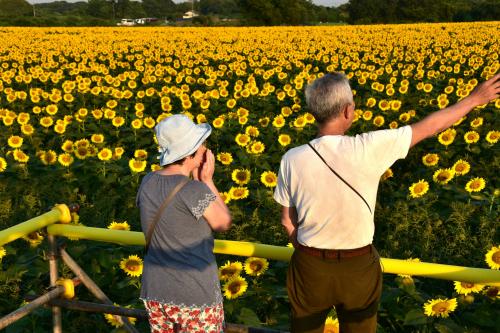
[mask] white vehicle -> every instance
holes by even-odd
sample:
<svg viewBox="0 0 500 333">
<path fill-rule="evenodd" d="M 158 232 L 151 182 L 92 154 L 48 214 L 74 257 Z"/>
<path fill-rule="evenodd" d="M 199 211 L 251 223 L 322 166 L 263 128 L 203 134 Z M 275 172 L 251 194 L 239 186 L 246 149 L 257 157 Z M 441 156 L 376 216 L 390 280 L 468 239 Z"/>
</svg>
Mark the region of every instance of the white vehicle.
<svg viewBox="0 0 500 333">
<path fill-rule="evenodd" d="M 118 26 L 134 26 L 136 24 L 134 19 L 121 19 L 121 22 L 117 23 Z"/>
</svg>

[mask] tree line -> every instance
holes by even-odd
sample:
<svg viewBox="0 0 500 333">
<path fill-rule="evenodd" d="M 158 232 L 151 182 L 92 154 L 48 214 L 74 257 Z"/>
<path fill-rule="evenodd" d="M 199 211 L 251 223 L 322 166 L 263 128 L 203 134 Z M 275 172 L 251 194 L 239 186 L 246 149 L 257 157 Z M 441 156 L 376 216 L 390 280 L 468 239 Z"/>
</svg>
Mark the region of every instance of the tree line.
<svg viewBox="0 0 500 333">
<path fill-rule="evenodd" d="M 115 25 L 122 18 L 154 17 L 160 19 L 155 24 L 175 24 L 208 25 L 307 25 L 325 23 L 372 24 L 381 23 L 442 22 L 500 20 L 500 0 L 351 0 L 347 3 L 338 7 L 328 7 L 315 5 L 309 0 L 197 0 L 177 4 L 170 0 L 144 0 L 140 1 L 122 0 L 88 0 L 88 2 L 72 2 L 60 1 L 31 5 L 25 0 L 0 0 L 0 25 L 111 25 Z M 193 8 L 200 15 L 189 21 L 182 20 L 182 15 Z"/>
</svg>

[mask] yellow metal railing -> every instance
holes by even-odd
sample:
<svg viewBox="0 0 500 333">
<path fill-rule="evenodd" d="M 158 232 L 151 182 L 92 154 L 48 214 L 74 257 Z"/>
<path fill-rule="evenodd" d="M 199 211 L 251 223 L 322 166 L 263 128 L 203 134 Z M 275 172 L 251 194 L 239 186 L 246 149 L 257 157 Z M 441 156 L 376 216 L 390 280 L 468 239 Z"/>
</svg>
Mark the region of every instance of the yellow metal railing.
<svg viewBox="0 0 500 333">
<path fill-rule="evenodd" d="M 60 204 L 55 206 L 52 210 L 46 213 L 19 224 L 11 227 L 4 230 L 0 231 L 0 246 L 11 242 L 15 240 L 47 226 L 58 222 L 65 223 L 69 223 L 71 220 L 71 216 L 69 208 L 65 204 Z"/>
<path fill-rule="evenodd" d="M 71 221 L 70 211 L 66 205 L 57 205 L 49 212 L 7 229 L 0 231 L 0 246 L 15 240 L 39 229 L 46 227 L 49 235 L 106 242 L 127 245 L 145 246 L 145 240 L 142 232 L 124 231 L 63 224 L 55 224 L 56 222 L 67 223 Z M 384 273 L 403 274 L 455 281 L 469 282 L 494 286 L 500 286 L 500 270 L 495 270 L 429 263 L 423 262 L 414 262 L 403 260 L 382 258 L 381 263 Z M 242 256 L 252 256 L 284 261 L 289 261 L 294 249 L 286 247 L 237 241 L 215 240 L 214 253 Z"/>
<path fill-rule="evenodd" d="M 412 262 L 404 260 L 382 258 L 381 263 L 384 273 L 403 274 L 455 281 L 471 282 L 493 286 L 500 286 L 500 271 L 496 270 L 439 264 L 420 262 Z M 107 242 L 125 245 L 130 245 L 145 246 L 145 241 L 144 236 L 142 232 L 138 232 L 114 230 L 77 226 L 55 224 L 48 227 L 48 232 L 53 235 Z M 215 240 L 214 253 L 243 256 L 252 256 L 284 261 L 289 261 L 294 250 L 293 248 L 237 241 Z"/>
</svg>

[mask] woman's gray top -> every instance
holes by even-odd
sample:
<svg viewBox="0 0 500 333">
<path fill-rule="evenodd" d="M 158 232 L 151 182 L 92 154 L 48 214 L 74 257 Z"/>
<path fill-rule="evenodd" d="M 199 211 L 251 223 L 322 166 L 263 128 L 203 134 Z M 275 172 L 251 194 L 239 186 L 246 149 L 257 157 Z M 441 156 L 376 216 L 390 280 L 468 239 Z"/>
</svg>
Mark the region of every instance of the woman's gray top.
<svg viewBox="0 0 500 333">
<path fill-rule="evenodd" d="M 140 299 L 185 307 L 199 307 L 212 306 L 223 303 L 218 276 L 218 270 L 213 251 L 214 241 L 211 228 L 202 216 L 205 210 L 216 198 L 206 184 L 195 180 L 190 180 L 176 195 L 164 211 L 154 230 L 148 251 L 144 259 Z M 167 195 L 186 176 L 180 175 L 162 175 L 153 171 L 144 177 L 137 195 L 137 205 L 140 209 L 142 231 L 146 233 L 151 222 Z"/>
</svg>

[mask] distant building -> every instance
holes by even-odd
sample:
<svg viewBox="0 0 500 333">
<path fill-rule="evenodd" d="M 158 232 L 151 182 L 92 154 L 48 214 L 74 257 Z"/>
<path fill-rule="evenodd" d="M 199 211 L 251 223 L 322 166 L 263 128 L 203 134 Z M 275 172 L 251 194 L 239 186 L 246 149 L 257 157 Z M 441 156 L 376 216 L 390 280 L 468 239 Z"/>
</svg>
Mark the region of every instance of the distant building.
<svg viewBox="0 0 500 333">
<path fill-rule="evenodd" d="M 183 19 L 194 19 L 192 18 L 196 17 L 200 15 L 193 11 L 188 11 L 183 15 Z"/>
</svg>

